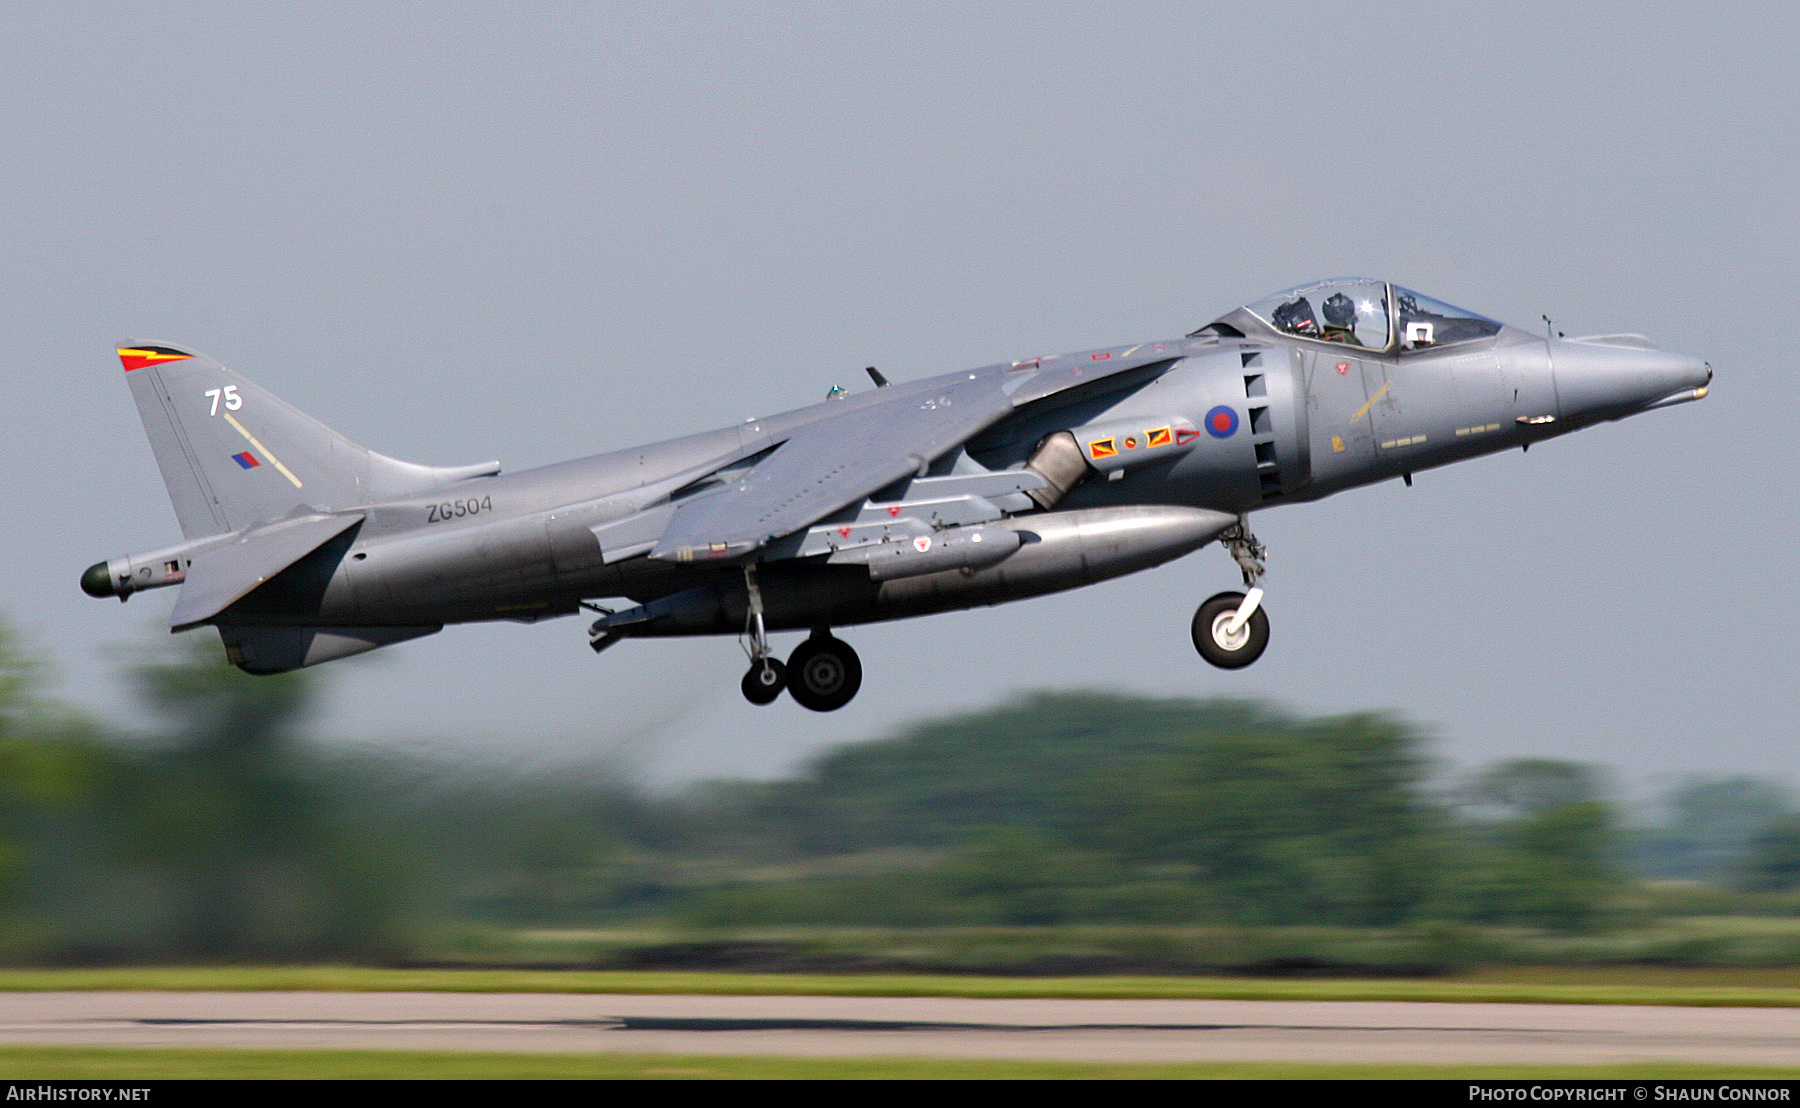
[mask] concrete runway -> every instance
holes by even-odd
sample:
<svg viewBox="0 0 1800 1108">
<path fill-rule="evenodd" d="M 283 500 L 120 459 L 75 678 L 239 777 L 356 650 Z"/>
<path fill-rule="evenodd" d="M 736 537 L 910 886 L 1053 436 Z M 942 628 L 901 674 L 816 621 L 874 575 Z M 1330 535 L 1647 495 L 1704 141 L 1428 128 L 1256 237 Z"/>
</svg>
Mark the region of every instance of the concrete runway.
<svg viewBox="0 0 1800 1108">
<path fill-rule="evenodd" d="M 914 1056 L 1115 1061 L 1279 1061 L 1598 1064 L 1658 1060 L 1793 1066 L 1800 1061 L 1800 1009 L 1371 1002 L 1005 999 L 421 993 L 208 992 L 44 992 L 0 994 L 0 1043 L 37 1045 L 288 1047 L 526 1052 L 612 1052 L 848 1056 Z"/>
</svg>

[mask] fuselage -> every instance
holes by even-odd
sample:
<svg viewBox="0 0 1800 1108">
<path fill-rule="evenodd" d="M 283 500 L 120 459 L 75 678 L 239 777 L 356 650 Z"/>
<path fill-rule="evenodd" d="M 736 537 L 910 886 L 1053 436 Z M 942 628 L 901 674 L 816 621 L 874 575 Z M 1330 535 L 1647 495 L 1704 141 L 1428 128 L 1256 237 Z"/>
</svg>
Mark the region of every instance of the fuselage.
<svg viewBox="0 0 1800 1108">
<path fill-rule="evenodd" d="M 1107 379 L 1093 395 L 1051 398 L 1058 402 L 1007 421 L 936 464 L 931 473 L 1023 467 L 1046 436 L 1070 430 L 1093 472 L 1047 512 L 1034 508 L 1005 518 L 1024 530 L 1070 512 L 1168 506 L 1200 508 L 1235 516 L 1538 441 L 1705 384 L 1705 368 L 1638 347 L 1582 346 L 1506 328 L 1480 350 L 1452 348 L 1407 359 L 1270 336 L 1184 338 L 1158 344 L 1170 357 L 1144 374 Z M 729 456 L 771 447 L 801 425 L 834 418 L 858 401 L 852 397 L 679 439 L 469 482 L 446 493 L 373 505 L 316 601 L 293 611 L 278 591 L 235 611 L 241 622 L 285 622 L 296 615 L 323 624 L 405 624 L 531 618 L 574 612 L 581 599 L 621 596 L 644 602 L 733 571 L 632 558 L 608 565 L 592 528 L 642 511 L 646 489 Z M 904 601 L 929 582 L 896 583 L 885 606 L 879 587 L 837 567 L 799 563 L 788 571 L 817 579 L 823 610 L 776 615 L 773 626 L 865 622 L 939 607 Z M 1565 406 L 1558 395 L 1557 362 L 1580 365 L 1579 400 Z M 954 593 L 978 598 L 987 584 L 948 570 L 965 584 Z M 1115 348 L 1060 356 L 1075 361 L 1124 353 Z M 929 394 L 936 379 L 898 386 Z M 974 372 L 1003 375 L 1012 367 L 998 364 Z M 1063 587 L 1087 583 L 1076 571 Z"/>
</svg>

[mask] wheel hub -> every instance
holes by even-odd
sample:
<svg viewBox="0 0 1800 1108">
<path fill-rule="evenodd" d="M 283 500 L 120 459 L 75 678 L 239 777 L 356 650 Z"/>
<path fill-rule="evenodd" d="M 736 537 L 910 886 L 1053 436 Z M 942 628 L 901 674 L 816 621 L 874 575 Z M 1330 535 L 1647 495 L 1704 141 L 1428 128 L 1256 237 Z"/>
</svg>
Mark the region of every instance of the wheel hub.
<svg viewBox="0 0 1800 1108">
<path fill-rule="evenodd" d="M 809 690 L 823 696 L 834 694 L 842 685 L 844 680 L 844 670 L 836 658 L 828 655 L 819 655 L 810 660 L 803 669 L 803 678 Z"/>
<path fill-rule="evenodd" d="M 1236 609 L 1221 613 L 1214 618 L 1211 629 L 1213 640 L 1223 649 L 1230 651 L 1241 649 L 1249 640 L 1250 630 L 1248 623 L 1239 627 L 1236 633 L 1231 633 L 1229 629 L 1236 615 Z"/>
</svg>

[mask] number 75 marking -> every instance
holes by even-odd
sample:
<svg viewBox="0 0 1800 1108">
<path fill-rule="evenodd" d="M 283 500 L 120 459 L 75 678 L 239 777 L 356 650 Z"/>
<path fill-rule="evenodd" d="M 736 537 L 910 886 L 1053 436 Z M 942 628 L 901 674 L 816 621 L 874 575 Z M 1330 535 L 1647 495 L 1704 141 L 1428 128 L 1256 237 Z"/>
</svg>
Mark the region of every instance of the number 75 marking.
<svg viewBox="0 0 1800 1108">
<path fill-rule="evenodd" d="M 234 411 L 240 409 L 243 403 L 242 397 L 238 394 L 236 386 L 227 385 L 220 389 L 206 390 L 203 395 L 211 399 L 212 403 L 209 415 L 217 415 L 219 411 L 221 395 L 223 395 L 224 406 L 227 410 Z"/>
</svg>

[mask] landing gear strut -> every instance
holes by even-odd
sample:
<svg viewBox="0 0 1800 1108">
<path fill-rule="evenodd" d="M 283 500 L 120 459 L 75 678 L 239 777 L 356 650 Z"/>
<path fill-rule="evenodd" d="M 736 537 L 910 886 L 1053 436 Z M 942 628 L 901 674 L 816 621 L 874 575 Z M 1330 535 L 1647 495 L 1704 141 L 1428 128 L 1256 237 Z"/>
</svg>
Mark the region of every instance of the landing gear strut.
<svg viewBox="0 0 1800 1108">
<path fill-rule="evenodd" d="M 1199 607 L 1192 623 L 1191 634 L 1196 649 L 1205 660 L 1220 668 L 1235 669 L 1247 666 L 1257 660 L 1266 648 L 1270 634 L 1268 617 L 1261 607 L 1264 591 L 1260 584 L 1266 570 L 1264 562 L 1268 552 L 1248 530 L 1246 520 L 1240 518 L 1239 523 L 1223 533 L 1219 539 L 1240 566 L 1247 593 L 1227 592 L 1214 595 Z"/>
<path fill-rule="evenodd" d="M 749 702 L 756 705 L 767 705 L 779 697 L 787 682 L 787 667 L 771 655 L 765 631 L 762 597 L 756 580 L 754 563 L 745 566 L 745 581 L 749 602 L 745 631 L 751 663 L 741 682 L 741 691 Z"/>
</svg>

